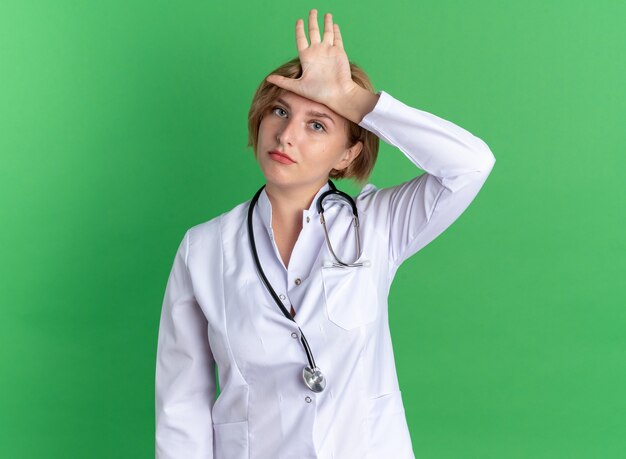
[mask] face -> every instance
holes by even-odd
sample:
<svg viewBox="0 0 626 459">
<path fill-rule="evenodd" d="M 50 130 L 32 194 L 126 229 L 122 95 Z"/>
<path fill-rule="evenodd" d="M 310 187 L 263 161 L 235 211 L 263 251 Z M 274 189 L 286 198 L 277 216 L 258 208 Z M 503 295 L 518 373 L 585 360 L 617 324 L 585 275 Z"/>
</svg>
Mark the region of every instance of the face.
<svg viewBox="0 0 626 459">
<path fill-rule="evenodd" d="M 260 122 L 257 145 L 257 159 L 269 186 L 279 188 L 299 188 L 317 190 L 326 183 L 332 169 L 341 170 L 347 167 L 362 149 L 361 141 L 348 149 L 348 121 L 325 106 L 285 90 L 269 107 Z"/>
</svg>

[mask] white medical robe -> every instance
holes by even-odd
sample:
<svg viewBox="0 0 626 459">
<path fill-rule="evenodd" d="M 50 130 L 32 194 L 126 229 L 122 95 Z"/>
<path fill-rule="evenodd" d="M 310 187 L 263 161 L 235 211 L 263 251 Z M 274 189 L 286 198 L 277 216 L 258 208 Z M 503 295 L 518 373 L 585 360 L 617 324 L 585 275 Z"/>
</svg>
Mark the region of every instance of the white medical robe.
<svg viewBox="0 0 626 459">
<path fill-rule="evenodd" d="M 368 184 L 356 198 L 360 218 L 361 260 L 369 260 L 369 266 L 345 269 L 327 266 L 333 259 L 328 250 L 316 206 L 317 197 L 329 187 L 325 185 L 302 215 L 303 226 L 286 269 L 282 262 L 271 230 L 271 205 L 264 190 L 254 211 L 253 225 L 258 253 L 267 277 L 288 310 L 294 305 L 296 324 L 284 316 L 261 282 L 249 247 L 246 220 L 249 201 L 228 212 L 188 229 L 178 249 L 166 287 L 159 330 L 156 375 L 156 458 L 273 459 L 403 459 L 414 458 L 396 373 L 388 320 L 388 292 L 398 266 L 451 225 L 477 195 L 496 160 L 484 141 L 458 126 L 429 113 L 407 106 L 383 91 L 375 107 L 359 124 L 404 153 L 423 173 L 398 186 L 380 189 Z M 325 200 L 325 215 L 333 247 L 341 259 L 354 260 L 356 247 L 350 208 L 334 198 Z M 307 361 L 300 339 L 298 325 L 305 334 L 317 364 L 327 378 L 325 391 L 313 394 L 303 382 L 302 371 Z M 221 393 L 216 397 L 215 367 L 217 366 Z"/>
</svg>

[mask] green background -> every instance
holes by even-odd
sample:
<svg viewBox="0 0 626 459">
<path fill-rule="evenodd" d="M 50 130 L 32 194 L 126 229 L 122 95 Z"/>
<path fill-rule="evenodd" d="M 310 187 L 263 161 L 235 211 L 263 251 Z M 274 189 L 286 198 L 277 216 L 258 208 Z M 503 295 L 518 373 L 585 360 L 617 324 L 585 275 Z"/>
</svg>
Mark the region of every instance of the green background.
<svg viewBox="0 0 626 459">
<path fill-rule="evenodd" d="M 422 458 L 626 458 L 625 180 L 626 4 L 618 1 L 497 1 L 435 2 L 390 0 L 353 2 L 249 1 L 236 3 L 197 1 L 4 1 L 0 5 L 0 405 L 0 458 L 148 458 L 154 455 L 154 368 L 159 315 L 166 282 L 177 247 L 186 229 L 228 210 L 251 197 L 264 181 L 247 142 L 247 111 L 254 91 L 265 74 L 296 54 L 293 28 L 297 17 L 306 18 L 311 6 L 332 14 L 341 27 L 348 56 L 367 70 L 377 89 L 462 126 L 488 143 L 498 162 L 472 205 L 450 228 L 401 267 L 390 295 L 390 318 L 399 378 L 416 456 Z M 393 186 L 418 173 L 401 152 L 383 144 L 371 182 L 380 187 Z M 356 194 L 356 186 L 341 181 L 339 187 Z"/>
</svg>

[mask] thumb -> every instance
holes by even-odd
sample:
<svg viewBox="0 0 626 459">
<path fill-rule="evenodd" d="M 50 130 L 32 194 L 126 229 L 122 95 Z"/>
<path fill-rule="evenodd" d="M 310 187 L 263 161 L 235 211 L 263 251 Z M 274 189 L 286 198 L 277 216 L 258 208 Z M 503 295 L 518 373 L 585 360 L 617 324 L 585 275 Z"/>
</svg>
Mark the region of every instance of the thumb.
<svg viewBox="0 0 626 459">
<path fill-rule="evenodd" d="M 297 86 L 296 80 L 278 75 L 269 75 L 266 79 L 267 82 L 275 85 L 283 89 L 291 91 Z"/>
</svg>

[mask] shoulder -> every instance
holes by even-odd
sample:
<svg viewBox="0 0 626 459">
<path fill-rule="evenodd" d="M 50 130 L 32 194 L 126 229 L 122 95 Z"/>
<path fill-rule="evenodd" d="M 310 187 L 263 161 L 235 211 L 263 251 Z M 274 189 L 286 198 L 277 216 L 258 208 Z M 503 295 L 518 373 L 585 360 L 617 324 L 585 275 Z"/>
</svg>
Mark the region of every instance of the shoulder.
<svg viewBox="0 0 626 459">
<path fill-rule="evenodd" d="M 374 185 L 368 182 L 362 189 L 359 194 L 355 197 L 355 201 L 359 212 L 368 213 L 371 209 L 376 197 L 380 190 Z"/>
<path fill-rule="evenodd" d="M 224 239 L 234 237 L 237 232 L 243 227 L 247 216 L 247 212 L 249 201 L 247 201 L 238 205 L 232 209 L 207 221 L 194 225 L 187 230 L 186 235 L 190 250 L 195 248 L 208 247 L 213 247 L 217 244 L 221 244 Z"/>
</svg>

